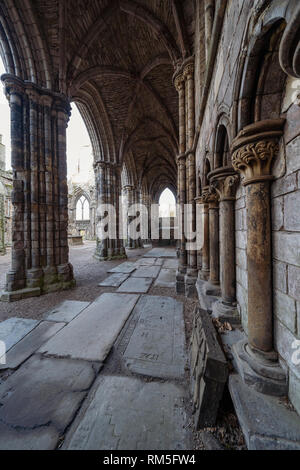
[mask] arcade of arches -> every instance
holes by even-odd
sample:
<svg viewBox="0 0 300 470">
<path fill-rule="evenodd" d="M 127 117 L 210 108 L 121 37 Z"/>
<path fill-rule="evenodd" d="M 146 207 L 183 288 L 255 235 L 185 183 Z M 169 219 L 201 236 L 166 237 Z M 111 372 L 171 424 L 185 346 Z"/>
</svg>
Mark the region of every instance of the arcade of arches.
<svg viewBox="0 0 300 470">
<path fill-rule="evenodd" d="M 74 286 L 75 281 L 68 253 L 68 198 L 66 164 L 66 130 L 70 114 L 70 103 L 75 102 L 88 129 L 94 157 L 96 204 L 112 203 L 117 209 L 122 195 L 127 205 L 142 201 L 147 207 L 156 202 L 166 186 L 175 193 L 183 214 L 187 203 L 192 207 L 192 224 L 195 230 L 197 209 L 200 205 L 202 244 L 201 250 L 187 250 L 184 233 L 178 243 L 177 293 L 199 298 L 199 305 L 220 321 L 242 325 L 246 339 L 237 344 L 234 352 L 242 378 L 261 392 L 276 395 L 288 395 L 295 409 L 300 413 L 300 373 L 293 354 L 300 338 L 300 105 L 300 6 L 298 0 L 163 0 L 99 0 L 95 1 L 67 0 L 3 0 L 0 4 L 0 52 L 7 72 L 1 78 L 11 110 L 11 136 L 13 183 L 12 202 L 14 206 L 11 267 L 2 300 L 11 300 Z M 124 241 L 117 235 L 116 239 L 98 240 L 96 254 L 99 260 L 126 256 Z M 130 247 L 142 246 L 145 240 L 127 240 Z"/>
</svg>

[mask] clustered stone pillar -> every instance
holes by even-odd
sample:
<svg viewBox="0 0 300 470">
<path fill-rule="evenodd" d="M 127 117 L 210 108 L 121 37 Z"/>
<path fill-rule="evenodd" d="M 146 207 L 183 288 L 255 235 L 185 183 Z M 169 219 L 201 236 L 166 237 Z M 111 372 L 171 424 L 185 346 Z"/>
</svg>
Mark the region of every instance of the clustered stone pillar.
<svg viewBox="0 0 300 470">
<path fill-rule="evenodd" d="M 186 129 L 187 135 L 186 144 L 187 148 L 186 157 L 187 190 L 187 201 L 189 205 L 188 216 L 188 222 L 192 233 L 196 233 L 196 177 L 194 144 L 195 126 L 195 105 L 194 82 L 194 62 L 190 58 L 184 66 L 184 76 L 186 80 L 187 106 L 186 123 L 187 121 Z M 197 249 L 193 248 L 188 251 L 187 273 L 185 277 L 185 293 L 188 298 L 196 295 L 196 284 L 198 272 L 197 267 Z M 196 238 L 190 240 L 190 242 L 195 243 L 196 242 Z"/>
<path fill-rule="evenodd" d="M 120 205 L 121 189 L 121 173 L 119 165 L 109 162 L 99 161 L 94 164 L 97 198 L 96 223 L 97 246 L 96 247 L 95 258 L 102 260 L 125 258 L 126 256 L 122 231 L 122 214 Z M 108 223 L 112 223 L 110 231 L 107 236 L 101 237 L 99 229 L 105 219 L 109 222 L 102 228 L 106 234 L 109 230 Z"/>
<path fill-rule="evenodd" d="M 175 74 L 174 83 L 179 95 L 179 154 L 177 158 L 178 176 L 178 189 L 181 217 L 178 218 L 180 224 L 179 231 L 181 234 L 181 239 L 179 253 L 179 264 L 176 279 L 176 289 L 178 293 L 184 293 L 188 296 L 192 296 L 196 294 L 195 284 L 197 279 L 197 249 L 192 249 L 187 251 L 187 233 L 185 224 L 185 220 L 189 227 L 190 232 L 196 232 L 196 200 L 195 153 L 193 147 L 194 143 L 195 125 L 194 79 L 194 65 L 193 58 L 188 58 L 182 65 L 180 71 Z M 189 204 L 189 210 L 187 210 L 186 204 Z M 193 238 L 188 241 L 193 243 Z"/>
<path fill-rule="evenodd" d="M 214 6 L 215 0 L 205 0 L 204 6 L 205 8 L 205 36 L 206 42 L 205 46 L 206 54 L 206 62 L 208 62 L 209 55 L 209 51 L 211 40 L 213 26 L 214 16 L 215 4 Z"/>
<path fill-rule="evenodd" d="M 177 158 L 178 178 L 179 187 L 178 187 L 180 206 L 180 217 L 178 218 L 180 226 L 179 228 L 180 238 L 180 247 L 178 269 L 176 276 L 176 293 L 185 293 L 185 288 L 184 277 L 186 272 L 187 254 L 186 256 L 185 242 L 184 219 L 184 211 L 186 199 L 186 180 L 185 135 L 186 130 L 185 125 L 185 82 L 183 73 L 182 72 L 176 76 L 174 84 L 179 95 L 179 154 Z"/>
<path fill-rule="evenodd" d="M 11 109 L 11 146 L 13 177 L 12 201 L 13 205 L 12 262 L 7 278 L 6 286 L 1 298 L 4 302 L 75 286 L 72 266 L 69 262 L 68 247 L 68 201 L 66 155 L 66 130 L 70 112 L 70 105 L 66 97 L 41 88 L 31 83 L 25 82 L 14 76 L 6 74 L 2 78 Z"/>
<path fill-rule="evenodd" d="M 204 292 L 208 295 L 212 295 L 216 296 L 220 294 L 219 263 L 219 200 L 218 195 L 214 188 L 210 185 L 209 192 L 209 196 L 208 194 L 207 199 L 209 206 L 209 277 L 208 281 L 205 286 L 205 290 Z"/>
<path fill-rule="evenodd" d="M 273 178 L 271 168 L 273 162 L 279 150 L 279 140 L 282 135 L 284 119 L 257 122 L 244 128 L 234 140 L 232 146 L 232 159 L 233 167 L 243 175 L 243 184 L 246 188 L 247 222 L 247 255 L 248 277 L 248 340 L 235 344 L 235 353 L 240 372 L 246 383 L 251 383 L 258 391 L 273 395 L 285 395 L 287 391 L 287 385 L 286 374 L 279 365 L 277 354 L 273 348 L 272 288 L 272 282 L 270 194 L 270 182 Z"/>
<path fill-rule="evenodd" d="M 222 320 L 226 320 L 232 323 L 239 323 L 240 321 L 236 306 L 236 283 L 235 248 L 235 215 L 234 208 L 236 187 L 239 180 L 239 176 L 235 172 L 232 167 L 224 167 L 214 171 L 211 175 L 210 182 L 216 190 L 219 196 L 220 226 L 220 270 L 221 292 L 221 299 L 213 304 L 213 316 Z"/>
</svg>

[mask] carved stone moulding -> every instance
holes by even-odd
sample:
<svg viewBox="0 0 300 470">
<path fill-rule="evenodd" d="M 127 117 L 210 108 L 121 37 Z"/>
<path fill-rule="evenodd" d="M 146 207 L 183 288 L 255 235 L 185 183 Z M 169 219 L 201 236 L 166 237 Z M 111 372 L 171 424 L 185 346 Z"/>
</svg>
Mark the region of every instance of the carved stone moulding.
<svg viewBox="0 0 300 470">
<path fill-rule="evenodd" d="M 285 30 L 280 44 L 279 55 L 280 64 L 283 70 L 288 74 L 296 78 L 300 78 L 300 3 L 295 9 L 292 15 L 291 19 L 288 23 Z"/>
<path fill-rule="evenodd" d="M 225 166 L 216 169 L 208 174 L 208 178 L 212 187 L 214 188 L 219 196 L 220 200 L 224 201 L 225 200 L 235 200 L 235 193 L 237 185 L 239 180 L 239 176 L 236 172 L 232 166 Z"/>
<path fill-rule="evenodd" d="M 273 179 L 271 167 L 279 151 L 279 140 L 283 133 L 283 127 L 285 123 L 285 119 L 268 119 L 270 120 L 259 121 L 247 126 L 241 130 L 237 137 L 233 140 L 231 148 L 233 168 L 244 176 L 243 185 L 261 181 Z"/>
</svg>

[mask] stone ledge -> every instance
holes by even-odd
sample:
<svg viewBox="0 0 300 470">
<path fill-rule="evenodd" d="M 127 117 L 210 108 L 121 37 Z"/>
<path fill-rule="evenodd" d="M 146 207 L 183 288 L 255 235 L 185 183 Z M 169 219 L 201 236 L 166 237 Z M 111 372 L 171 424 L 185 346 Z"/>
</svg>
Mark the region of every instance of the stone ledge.
<svg viewBox="0 0 300 470">
<path fill-rule="evenodd" d="M 40 296 L 42 292 L 40 287 L 35 287 L 37 288 L 26 288 L 14 291 L 2 291 L 0 294 L 0 300 L 4 302 L 11 302 L 27 298 L 32 297 Z"/>
<path fill-rule="evenodd" d="M 282 399 L 259 393 L 245 384 L 237 374 L 232 374 L 229 378 L 229 389 L 240 424 L 249 450 L 300 450 L 300 419 L 299 415 L 285 404 Z"/>
<path fill-rule="evenodd" d="M 207 281 L 200 280 L 198 279 L 196 283 L 196 288 L 197 290 L 200 307 L 204 310 L 206 310 L 210 315 L 212 312 L 212 307 L 214 303 L 220 299 L 220 297 L 209 295 L 208 295 L 204 292 L 205 286 L 207 283 Z"/>
</svg>

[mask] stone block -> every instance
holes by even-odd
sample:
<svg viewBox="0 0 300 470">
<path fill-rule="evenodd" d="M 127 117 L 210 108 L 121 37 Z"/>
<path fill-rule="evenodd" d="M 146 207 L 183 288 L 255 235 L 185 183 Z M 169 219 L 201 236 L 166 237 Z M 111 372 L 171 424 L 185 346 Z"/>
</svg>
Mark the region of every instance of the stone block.
<svg viewBox="0 0 300 470">
<path fill-rule="evenodd" d="M 137 325 L 132 335 L 124 354 L 125 361 L 126 365 L 132 372 L 144 375 L 156 377 L 183 378 L 186 358 L 185 353 L 185 336 L 183 314 L 183 304 L 169 297 L 151 296 L 142 296 L 134 310 L 134 315 L 137 315 L 138 319 Z"/>
<path fill-rule="evenodd" d="M 295 300 L 278 290 L 274 289 L 273 303 L 274 313 L 278 318 L 292 333 L 296 333 L 296 305 Z"/>
<path fill-rule="evenodd" d="M 245 384 L 237 374 L 232 374 L 229 379 L 229 389 L 240 424 L 249 450 L 300 450 L 300 418 L 297 413 L 288 409 L 281 399 L 260 393 L 254 390 Z"/>
<path fill-rule="evenodd" d="M 117 290 L 117 293 L 147 293 L 151 286 L 153 279 L 151 278 L 135 278 L 131 277 L 125 281 Z"/>
<path fill-rule="evenodd" d="M 285 232 L 273 232 L 273 255 L 276 259 L 290 264 L 295 265 L 300 267 L 300 240 L 299 233 Z"/>
<path fill-rule="evenodd" d="M 31 319 L 18 318 L 12 317 L 0 323 L 0 340 L 4 342 L 6 346 L 6 351 L 8 351 L 23 338 L 38 325 L 39 321 Z"/>
<path fill-rule="evenodd" d="M 168 382 L 164 383 L 152 382 L 144 382 L 136 378 L 105 376 L 99 383 L 92 399 L 84 415 L 79 417 L 74 427 L 70 429 L 62 449 L 75 450 L 138 450 L 182 450 L 187 449 L 187 432 L 185 428 L 185 421 L 186 417 L 183 405 L 185 397 L 185 392 L 181 387 Z"/>
<path fill-rule="evenodd" d="M 287 144 L 286 147 L 286 160 L 287 174 L 291 173 L 298 170 L 299 168 L 300 143 L 300 135 Z"/>
<path fill-rule="evenodd" d="M 162 268 L 154 284 L 154 286 L 159 287 L 165 287 L 170 288 L 175 287 L 176 281 L 176 273 L 175 269 L 166 269 Z"/>
<path fill-rule="evenodd" d="M 103 362 L 107 356 L 117 337 L 133 309 L 138 299 L 138 295 L 123 295 L 112 293 L 106 293 L 102 295 L 71 322 L 38 350 L 40 353 L 54 357 L 68 357 L 74 359 Z"/>
<path fill-rule="evenodd" d="M 161 266 L 140 266 L 133 274 L 132 272 L 132 277 L 137 278 L 156 278 L 158 275 L 161 268 L 159 267 Z"/>
<path fill-rule="evenodd" d="M 78 301 L 66 300 L 61 303 L 45 314 L 44 318 L 49 321 L 69 323 L 71 321 L 89 305 L 89 302 Z"/>
<path fill-rule="evenodd" d="M 193 330 L 190 345 L 190 359 L 191 389 L 194 419 L 196 428 L 202 428 L 215 425 L 219 404 L 222 397 L 224 388 L 228 375 L 228 368 L 225 356 L 219 344 L 216 331 L 208 314 L 203 309 L 195 308 Z"/>
<path fill-rule="evenodd" d="M 271 210 L 272 212 L 272 230 L 279 231 L 279 230 L 283 230 L 284 224 L 284 206 L 283 197 L 277 197 L 272 200 Z"/>
<path fill-rule="evenodd" d="M 300 201 L 300 191 L 296 191 L 285 196 L 284 199 L 284 226 L 285 230 L 290 231 L 300 231 L 300 219 L 299 215 Z"/>
<path fill-rule="evenodd" d="M 298 375 L 297 375 L 292 371 L 290 369 L 289 374 L 289 397 L 293 405 L 299 416 L 300 416 L 300 370 Z"/>
<path fill-rule="evenodd" d="M 279 196 L 295 191 L 297 188 L 297 180 L 296 173 L 293 173 L 278 179 L 274 181 L 271 187 L 271 189 L 272 197 L 276 197 Z"/>
<path fill-rule="evenodd" d="M 133 272 L 136 268 L 136 267 L 135 263 L 131 262 L 124 262 L 114 268 L 111 269 L 107 272 L 112 273 L 125 273 L 123 274 L 129 273 L 129 274 Z"/>
<path fill-rule="evenodd" d="M 6 355 L 6 364 L 0 365 L 0 369 L 14 369 L 18 367 L 36 351 L 40 347 L 49 339 L 65 326 L 65 323 L 56 323 L 48 321 L 44 321 L 40 323 L 30 332 L 22 339 L 16 344 L 12 347 Z"/>
<path fill-rule="evenodd" d="M 98 285 L 102 287 L 118 287 L 128 278 L 130 274 L 120 273 L 114 273 L 99 283 Z"/>
<path fill-rule="evenodd" d="M 99 370 L 99 366 L 80 361 L 44 358 L 34 355 L 22 367 L 9 377 L 0 387 L 0 420 L 2 428 L 0 434 L 0 446 L 1 450 L 10 449 L 34 449 L 43 450 L 54 449 L 58 444 L 59 438 L 73 419 L 96 375 Z M 20 438 L 24 435 L 24 441 Z"/>
<path fill-rule="evenodd" d="M 285 263 L 274 261 L 273 264 L 273 283 L 274 287 L 284 293 L 287 293 L 287 266 Z"/>
</svg>

